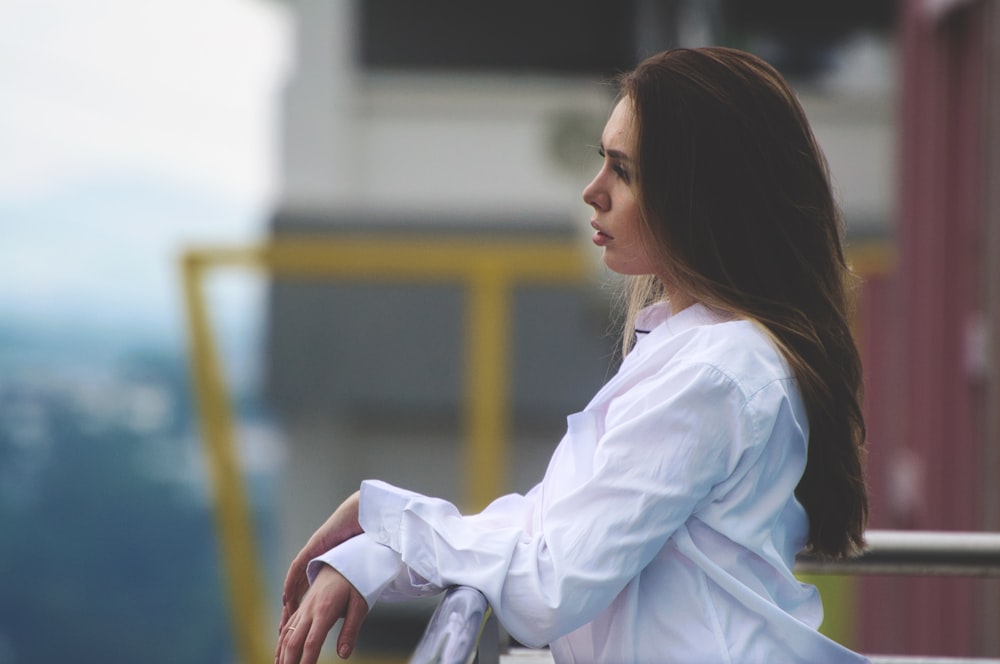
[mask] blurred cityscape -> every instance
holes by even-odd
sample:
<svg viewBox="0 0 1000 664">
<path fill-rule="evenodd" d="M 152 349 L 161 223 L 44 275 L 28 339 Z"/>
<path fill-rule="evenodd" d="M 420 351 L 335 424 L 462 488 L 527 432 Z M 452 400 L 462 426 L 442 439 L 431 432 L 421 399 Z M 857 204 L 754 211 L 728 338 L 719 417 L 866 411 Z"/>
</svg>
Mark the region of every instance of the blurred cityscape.
<svg viewBox="0 0 1000 664">
<path fill-rule="evenodd" d="M 140 338 L 83 331 L 70 337 L 7 324 L 0 331 L 0 526 L 5 534 L 0 541 L 0 661 L 7 663 L 79 661 L 84 662 L 223 662 L 232 660 L 231 632 L 221 586 L 211 505 L 194 417 L 185 354 L 176 344 L 149 342 Z M 273 549 L 273 469 L 279 444 L 254 393 L 239 388 L 235 395 L 241 423 L 240 439 L 264 553 Z"/>
<path fill-rule="evenodd" d="M 407 3 L 396 0 L 45 1 L 9 3 L 0 10 L 0 84 L 13 91 L 0 119 L 0 302 L 0 664 L 152 662 L 221 664 L 249 659 L 236 634 L 199 404 L 192 383 L 191 319 L 181 286 L 181 256 L 192 247 L 244 247 L 302 237 L 317 245 L 341 239 L 510 242 L 582 249 L 588 214 L 578 195 L 595 165 L 593 149 L 613 97 L 606 81 L 644 56 L 667 47 L 721 44 L 751 49 L 773 62 L 795 85 L 830 163 L 857 268 L 867 277 L 857 326 L 865 344 L 875 527 L 997 529 L 995 384 L 999 257 L 983 258 L 973 248 L 997 246 L 997 200 L 966 184 L 989 177 L 975 169 L 988 144 L 988 107 L 997 94 L 996 1 L 590 0 Z M 456 281 L 276 275 L 241 268 L 216 271 L 203 281 L 253 523 L 268 620 L 278 614 L 284 567 L 316 526 L 360 480 L 374 476 L 470 505 L 470 485 L 485 479 L 465 477 L 468 284 Z M 502 490 L 523 490 L 537 481 L 568 413 L 578 410 L 614 367 L 613 284 L 592 256 L 585 276 L 568 282 L 513 284 L 501 319 L 510 327 L 504 464 L 493 469 Z M 844 580 L 827 590 L 827 632 L 854 647 L 904 653 L 998 656 L 999 589 L 919 584 L 911 591 L 879 579 L 861 589 Z M 360 661 L 401 662 L 429 614 L 429 605 L 377 607 L 363 636 Z M 942 95 L 913 83 L 921 66 L 950 81 L 954 115 L 915 116 Z M 912 230 L 923 211 L 938 229 L 946 219 L 962 242 L 939 263 L 931 262 L 941 236 Z M 912 145 L 948 146 L 952 133 L 906 142 L 935 123 L 958 131 L 955 154 L 922 153 Z M 951 414 L 923 428 L 919 418 L 930 398 Z M 950 323 L 932 303 L 968 304 Z M 913 164 L 922 159 L 928 176 L 913 185 Z M 924 206 L 935 181 L 952 187 Z M 912 275 L 944 281 L 940 291 Z M 956 441 L 950 453 L 933 434 Z M 986 201 L 969 212 L 964 200 Z"/>
<path fill-rule="evenodd" d="M 286 48 L 287 19 L 279 5 L 244 1 L 128 3 L 109 0 L 46 2 L 5 2 L 0 9 L 0 83 L 6 91 L 0 118 L 0 144 L 6 157 L 0 169 L 0 532 L 0 662 L 7 664 L 82 662 L 224 663 L 236 661 L 207 473 L 192 395 L 178 261 L 184 245 L 196 241 L 245 242 L 261 234 L 273 189 L 270 116 Z M 281 441 L 257 388 L 262 281 L 242 279 L 211 284 L 216 332 L 222 336 L 228 383 L 239 422 L 240 449 L 263 559 L 276 568 L 274 513 L 275 474 L 282 454 Z"/>
</svg>

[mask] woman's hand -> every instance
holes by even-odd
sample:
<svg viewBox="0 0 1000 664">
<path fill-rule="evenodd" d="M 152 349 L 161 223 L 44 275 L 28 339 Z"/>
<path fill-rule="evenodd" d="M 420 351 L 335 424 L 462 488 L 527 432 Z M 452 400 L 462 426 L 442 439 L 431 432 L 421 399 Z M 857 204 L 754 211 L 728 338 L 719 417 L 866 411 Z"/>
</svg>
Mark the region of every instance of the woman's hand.
<svg viewBox="0 0 1000 664">
<path fill-rule="evenodd" d="M 345 501 L 310 538 L 292 562 L 285 579 L 282 601 L 283 605 L 279 629 L 279 633 L 283 636 L 290 617 L 296 612 L 302 599 L 309 587 L 306 571 L 308 564 L 311 560 L 343 542 L 363 532 L 359 522 L 359 506 L 360 492 L 356 492 Z"/>
<path fill-rule="evenodd" d="M 368 606 L 363 596 L 338 572 L 330 566 L 323 565 L 298 607 L 283 623 L 275 655 L 275 664 L 316 664 L 328 633 L 340 618 L 344 619 L 337 642 L 337 654 L 345 660 L 353 651 L 360 627 L 368 612 Z"/>
</svg>

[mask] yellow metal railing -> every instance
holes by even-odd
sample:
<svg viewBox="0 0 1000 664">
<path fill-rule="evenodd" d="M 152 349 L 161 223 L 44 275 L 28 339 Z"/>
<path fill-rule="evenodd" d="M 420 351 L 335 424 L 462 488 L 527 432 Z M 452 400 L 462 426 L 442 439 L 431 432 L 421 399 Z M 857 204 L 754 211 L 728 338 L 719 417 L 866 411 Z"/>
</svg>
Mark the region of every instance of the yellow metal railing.
<svg viewBox="0 0 1000 664">
<path fill-rule="evenodd" d="M 248 268 L 262 270 L 278 278 L 358 279 L 367 281 L 458 282 L 467 287 L 464 410 L 465 443 L 463 469 L 467 505 L 478 510 L 502 492 L 507 476 L 507 440 L 511 293 L 516 284 L 580 284 L 586 278 L 588 262 L 577 244 L 545 240 L 388 238 L 353 236 L 329 236 L 281 239 L 258 247 L 192 249 L 183 254 L 182 274 L 189 327 L 191 367 L 205 454 L 214 493 L 217 523 L 237 652 L 245 664 L 269 662 L 272 656 L 271 629 L 267 629 L 263 577 L 253 532 L 253 525 L 235 444 L 233 417 L 213 336 L 203 288 L 205 273 L 218 268 Z"/>
</svg>

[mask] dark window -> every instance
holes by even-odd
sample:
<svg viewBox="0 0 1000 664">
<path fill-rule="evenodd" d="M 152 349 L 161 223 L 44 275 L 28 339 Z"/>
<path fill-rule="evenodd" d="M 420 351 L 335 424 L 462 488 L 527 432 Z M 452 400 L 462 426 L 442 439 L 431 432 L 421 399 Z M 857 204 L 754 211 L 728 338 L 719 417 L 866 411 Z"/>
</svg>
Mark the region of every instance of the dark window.
<svg viewBox="0 0 1000 664">
<path fill-rule="evenodd" d="M 822 73 L 831 66 L 837 49 L 848 37 L 859 31 L 887 33 L 895 26 L 898 0 L 724 0 L 725 15 L 730 39 L 738 44 L 764 38 L 768 43 L 767 53 L 760 53 L 786 75 L 795 78 L 807 78 Z"/>
<path fill-rule="evenodd" d="M 504 0 L 500 1 L 436 0 L 359 0 L 357 5 L 361 21 L 360 59 L 365 69 L 401 70 L 530 72 L 564 74 L 608 74 L 634 66 L 635 0 Z"/>
</svg>

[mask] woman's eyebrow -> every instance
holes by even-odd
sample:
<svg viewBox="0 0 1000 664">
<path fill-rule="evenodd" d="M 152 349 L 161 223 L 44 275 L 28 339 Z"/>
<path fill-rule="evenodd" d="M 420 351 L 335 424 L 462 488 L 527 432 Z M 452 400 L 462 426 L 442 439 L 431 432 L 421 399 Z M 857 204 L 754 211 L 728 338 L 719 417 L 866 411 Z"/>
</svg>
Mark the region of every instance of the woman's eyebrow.
<svg viewBox="0 0 1000 664">
<path fill-rule="evenodd" d="M 620 161 L 630 161 L 630 157 L 625 153 L 619 150 L 615 149 L 606 149 L 602 141 L 599 148 L 610 157 Z"/>
</svg>

